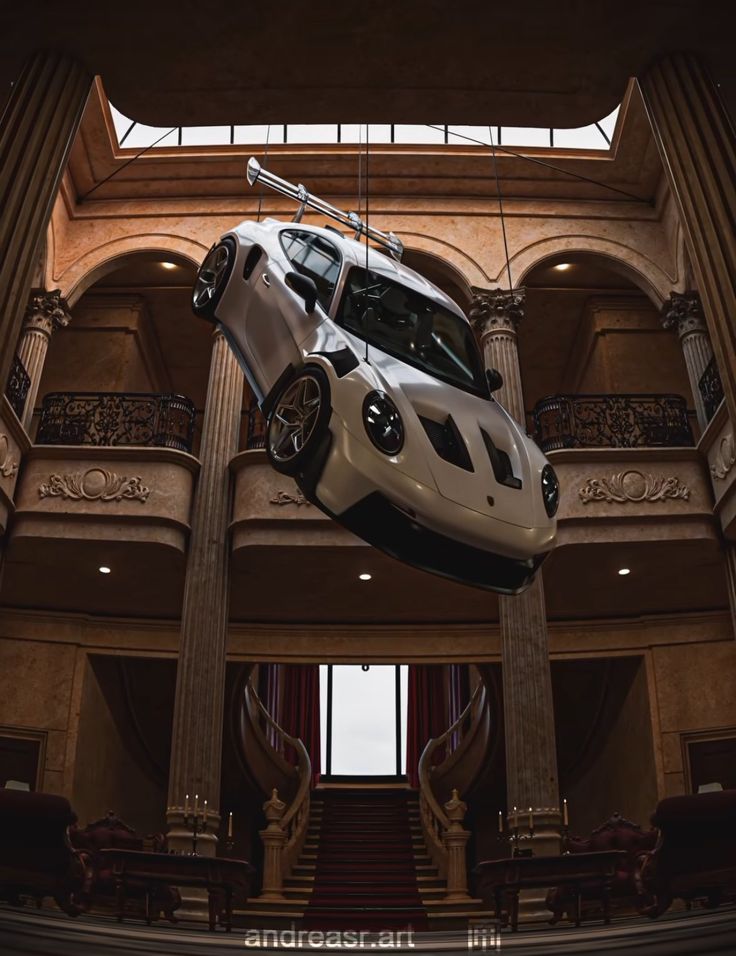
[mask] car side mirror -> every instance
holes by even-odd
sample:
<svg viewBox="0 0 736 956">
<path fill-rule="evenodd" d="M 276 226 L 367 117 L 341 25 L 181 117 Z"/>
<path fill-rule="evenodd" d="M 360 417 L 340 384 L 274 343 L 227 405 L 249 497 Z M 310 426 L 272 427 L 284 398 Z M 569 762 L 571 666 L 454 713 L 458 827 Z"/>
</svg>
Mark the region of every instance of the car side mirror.
<svg viewBox="0 0 736 956">
<path fill-rule="evenodd" d="M 500 372 L 496 368 L 486 369 L 486 374 L 489 390 L 492 393 L 499 390 L 503 385 L 503 378 Z"/>
<path fill-rule="evenodd" d="M 311 278 L 300 273 L 293 271 L 286 274 L 285 279 L 287 286 L 303 299 L 305 304 L 305 310 L 309 315 L 314 311 L 318 294 L 317 286 Z"/>
</svg>

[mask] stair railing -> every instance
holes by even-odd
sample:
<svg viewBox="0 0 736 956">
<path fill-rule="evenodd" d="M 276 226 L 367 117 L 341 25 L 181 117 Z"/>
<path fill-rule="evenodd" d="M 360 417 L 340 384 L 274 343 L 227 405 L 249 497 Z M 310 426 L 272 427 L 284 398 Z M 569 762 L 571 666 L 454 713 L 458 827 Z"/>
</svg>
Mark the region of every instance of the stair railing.
<svg viewBox="0 0 736 956">
<path fill-rule="evenodd" d="M 298 785 L 289 806 L 279 798 L 278 789 L 273 788 L 270 799 L 263 804 L 267 825 L 260 833 L 264 848 L 264 866 L 262 890 L 260 899 L 283 900 L 283 882 L 289 876 L 299 857 L 306 839 L 310 814 L 310 800 L 312 769 L 311 761 L 307 750 L 301 739 L 292 736 L 282 729 L 272 717 L 249 681 L 245 691 L 264 721 L 266 731 L 263 736 L 275 753 L 281 756 L 289 745 L 296 752 L 297 760 Z"/>
<path fill-rule="evenodd" d="M 466 707 L 453 724 L 439 737 L 430 739 L 423 750 L 418 766 L 420 813 L 422 830 L 429 854 L 441 877 L 446 883 L 446 900 L 469 900 L 468 889 L 466 847 L 470 834 L 462 825 L 467 808 L 456 789 L 452 788 L 449 800 L 440 806 L 431 781 L 449 764 L 456 764 L 459 754 L 466 749 L 476 732 L 488 702 L 484 682 L 480 680 Z M 445 753 L 442 763 L 438 765 L 436 761 L 443 748 Z"/>
</svg>

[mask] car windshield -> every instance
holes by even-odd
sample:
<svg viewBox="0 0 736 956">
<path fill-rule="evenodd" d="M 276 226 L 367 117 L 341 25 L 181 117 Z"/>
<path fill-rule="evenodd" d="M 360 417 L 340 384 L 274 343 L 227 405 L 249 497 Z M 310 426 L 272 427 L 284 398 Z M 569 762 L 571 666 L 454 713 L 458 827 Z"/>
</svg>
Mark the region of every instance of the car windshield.
<svg viewBox="0 0 736 956">
<path fill-rule="evenodd" d="M 450 384 L 483 397 L 489 396 L 481 359 L 470 327 L 462 319 L 432 300 L 375 272 L 354 266 L 348 274 L 336 320 L 346 329 L 380 349 Z"/>
</svg>

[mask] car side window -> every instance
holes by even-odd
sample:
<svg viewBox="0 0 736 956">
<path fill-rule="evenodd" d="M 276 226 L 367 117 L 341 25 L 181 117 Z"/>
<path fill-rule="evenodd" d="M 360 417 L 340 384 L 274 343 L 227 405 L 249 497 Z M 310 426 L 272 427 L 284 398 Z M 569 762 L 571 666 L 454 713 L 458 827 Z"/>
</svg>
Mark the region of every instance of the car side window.
<svg viewBox="0 0 736 956">
<path fill-rule="evenodd" d="M 340 270 L 341 258 L 339 251 L 330 241 L 317 234 L 299 230 L 286 230 L 281 232 L 281 241 L 283 249 L 296 271 L 312 279 L 316 284 L 319 303 L 325 311 L 329 310 Z"/>
</svg>

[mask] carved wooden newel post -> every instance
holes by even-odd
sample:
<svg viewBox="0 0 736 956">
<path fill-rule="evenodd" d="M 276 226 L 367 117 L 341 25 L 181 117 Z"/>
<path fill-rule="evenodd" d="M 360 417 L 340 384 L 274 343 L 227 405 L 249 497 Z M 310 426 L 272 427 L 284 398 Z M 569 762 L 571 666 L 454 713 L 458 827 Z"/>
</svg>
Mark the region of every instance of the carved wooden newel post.
<svg viewBox="0 0 736 956">
<path fill-rule="evenodd" d="M 261 899 L 283 900 L 283 872 L 282 859 L 287 840 L 287 833 L 282 829 L 281 822 L 286 809 L 285 803 L 279 799 L 277 789 L 273 789 L 271 797 L 263 806 L 268 826 L 260 834 L 264 848 L 264 867 Z"/>
<path fill-rule="evenodd" d="M 444 830 L 442 837 L 443 843 L 447 851 L 447 883 L 446 900 L 468 900 L 466 846 L 471 833 L 462 826 L 467 809 L 467 805 L 460 797 L 457 790 L 453 788 L 450 800 L 443 805 L 450 825 Z"/>
</svg>

